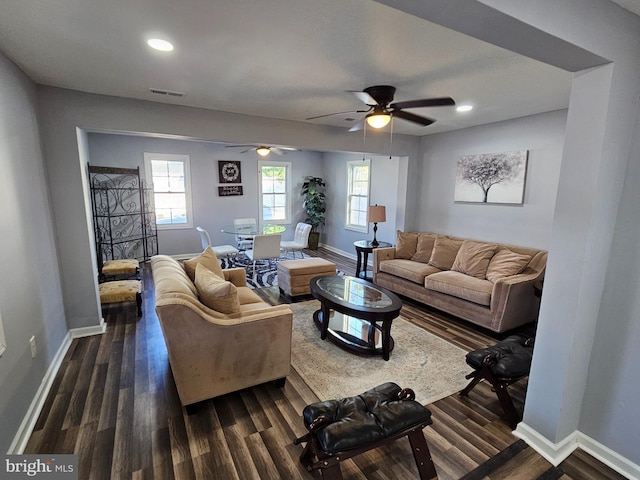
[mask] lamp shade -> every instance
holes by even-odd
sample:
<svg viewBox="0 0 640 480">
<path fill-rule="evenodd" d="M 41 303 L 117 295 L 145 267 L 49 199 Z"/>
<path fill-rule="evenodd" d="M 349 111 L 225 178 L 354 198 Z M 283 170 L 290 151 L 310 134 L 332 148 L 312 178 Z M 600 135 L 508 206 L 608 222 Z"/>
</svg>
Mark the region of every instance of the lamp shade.
<svg viewBox="0 0 640 480">
<path fill-rule="evenodd" d="M 385 206 L 371 205 L 368 208 L 368 221 L 371 223 L 380 223 L 386 221 L 386 211 Z"/>
<path fill-rule="evenodd" d="M 256 151 L 261 157 L 265 157 L 269 155 L 270 153 L 270 149 L 269 147 L 261 146 L 257 148 Z"/>
</svg>

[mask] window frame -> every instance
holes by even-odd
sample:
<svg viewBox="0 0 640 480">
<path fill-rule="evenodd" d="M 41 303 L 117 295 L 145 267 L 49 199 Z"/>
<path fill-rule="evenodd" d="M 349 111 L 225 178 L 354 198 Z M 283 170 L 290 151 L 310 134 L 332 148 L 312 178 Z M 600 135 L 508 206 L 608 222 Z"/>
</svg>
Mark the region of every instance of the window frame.
<svg viewBox="0 0 640 480">
<path fill-rule="evenodd" d="M 345 229 L 367 234 L 369 230 L 368 213 L 366 210 L 365 215 L 366 220 L 363 226 L 350 223 L 351 213 L 352 186 L 355 167 L 366 165 L 368 169 L 366 204 L 368 208 L 370 198 L 371 182 L 371 159 L 362 159 L 362 160 L 347 161 L 347 176 L 346 199 L 345 212 L 346 210 L 345 223 Z"/>
<path fill-rule="evenodd" d="M 192 192 L 190 176 L 190 156 L 185 154 L 176 154 L 158 153 L 144 152 L 145 172 L 148 186 L 153 189 L 154 209 L 155 211 L 155 196 L 156 192 L 153 186 L 153 172 L 151 164 L 152 160 L 169 161 L 178 161 L 183 163 L 184 174 L 186 221 L 185 223 L 172 223 L 170 224 L 158 223 L 156 215 L 156 229 L 161 230 L 188 229 L 193 228 Z M 161 194 L 166 192 L 157 192 Z"/>
<path fill-rule="evenodd" d="M 292 162 L 278 161 L 273 161 L 268 160 L 258 162 L 258 182 L 259 220 L 261 225 L 267 224 L 282 225 L 291 223 L 292 197 Z M 269 195 L 272 193 L 264 193 L 262 183 L 262 173 L 264 167 L 283 167 L 286 169 L 285 188 L 285 218 L 276 220 L 265 220 L 263 216 L 264 210 L 264 195 Z"/>
</svg>

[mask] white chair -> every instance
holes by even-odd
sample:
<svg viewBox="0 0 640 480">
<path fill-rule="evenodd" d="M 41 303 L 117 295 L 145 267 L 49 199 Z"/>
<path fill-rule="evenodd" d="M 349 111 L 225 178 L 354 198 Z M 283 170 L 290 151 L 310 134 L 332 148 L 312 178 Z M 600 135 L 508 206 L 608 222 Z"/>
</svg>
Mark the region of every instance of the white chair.
<svg viewBox="0 0 640 480">
<path fill-rule="evenodd" d="M 312 226 L 308 224 L 301 222 L 297 224 L 294 235 L 294 239 L 291 241 L 281 241 L 281 247 L 285 252 L 285 253 L 289 251 L 293 252 L 293 257 L 295 260 L 295 252 L 300 250 L 302 259 L 304 256 L 301 251 L 306 248 L 308 248 L 308 241 Z"/>
<path fill-rule="evenodd" d="M 256 218 L 241 218 L 237 219 L 234 219 L 234 225 L 236 232 L 240 232 L 244 229 L 255 232 L 257 229 L 257 222 Z M 245 235 L 241 233 L 237 233 L 236 236 L 237 246 L 239 250 L 245 250 L 249 249 L 253 247 L 253 241 L 254 235 Z"/>
<path fill-rule="evenodd" d="M 256 263 L 261 260 L 266 260 L 270 269 L 272 261 L 276 261 L 280 255 L 280 248 L 281 234 L 267 234 L 265 235 L 255 235 L 253 241 L 253 249 L 245 251 L 245 253 L 253 265 L 253 274 L 254 280 L 256 273 Z"/>
<path fill-rule="evenodd" d="M 215 253 L 217 258 L 225 258 L 229 261 L 229 265 L 233 264 L 235 259 L 239 255 L 239 250 L 231 245 L 211 246 L 211 242 L 210 236 L 206 229 L 201 228 L 199 225 L 196 229 L 200 236 L 202 248 L 204 251 L 209 245 Z"/>
</svg>

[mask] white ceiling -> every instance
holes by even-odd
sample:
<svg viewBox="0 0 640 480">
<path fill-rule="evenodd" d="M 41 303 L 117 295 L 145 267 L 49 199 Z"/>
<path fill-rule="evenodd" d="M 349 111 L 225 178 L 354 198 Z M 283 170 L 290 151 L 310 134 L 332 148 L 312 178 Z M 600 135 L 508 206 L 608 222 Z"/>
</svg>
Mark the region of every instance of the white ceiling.
<svg viewBox="0 0 640 480">
<path fill-rule="evenodd" d="M 396 101 L 451 95 L 458 104 L 469 103 L 476 107 L 471 113 L 459 114 L 451 107 L 414 109 L 410 112 L 438 119 L 437 123 L 423 128 L 399 119 L 393 123 L 395 133 L 421 135 L 567 108 L 571 81 L 570 73 L 480 41 L 370 0 L 182 0 L 176 3 L 153 0 L 0 0 L 0 49 L 37 83 L 95 93 L 200 107 L 209 109 L 298 121 L 316 115 L 361 109 L 364 105 L 348 92 L 383 83 L 397 86 Z M 144 41 L 153 35 L 173 41 L 176 48 L 171 54 L 152 51 Z M 312 122 L 349 128 L 352 124 L 346 117 L 360 119 L 361 115 L 336 115 Z M 186 92 L 182 99 L 151 94 L 149 88 Z M 639 0 L 617 0 L 616 4 L 637 4 Z"/>
</svg>

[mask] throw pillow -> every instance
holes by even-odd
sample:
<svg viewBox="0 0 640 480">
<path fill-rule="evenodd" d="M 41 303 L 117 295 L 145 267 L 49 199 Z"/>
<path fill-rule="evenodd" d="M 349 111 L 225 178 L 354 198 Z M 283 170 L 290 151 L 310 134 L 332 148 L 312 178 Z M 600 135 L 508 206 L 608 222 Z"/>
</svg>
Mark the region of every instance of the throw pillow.
<svg viewBox="0 0 640 480">
<path fill-rule="evenodd" d="M 450 270 L 458 252 L 464 240 L 459 240 L 443 235 L 437 235 L 436 238 L 431 256 L 428 263 L 433 266 L 441 270 Z"/>
<path fill-rule="evenodd" d="M 433 249 L 436 237 L 436 234 L 426 233 L 420 233 L 418 236 L 416 253 L 411 257 L 411 261 L 416 261 L 422 263 L 429 263 Z"/>
<path fill-rule="evenodd" d="M 531 256 L 523 254 L 518 254 L 508 249 L 501 249 L 493 256 L 488 266 L 486 274 L 486 278 L 492 282 L 494 282 L 502 278 L 520 273 L 522 272 L 531 259 Z"/>
<path fill-rule="evenodd" d="M 398 229 L 397 234 L 396 247 L 395 258 L 410 259 L 416 252 L 418 236 L 418 232 L 403 232 Z"/>
<path fill-rule="evenodd" d="M 221 313 L 227 314 L 240 313 L 240 305 L 237 287 L 230 282 L 224 280 L 201 264 L 197 264 L 195 271 L 195 283 L 200 301 L 208 307 Z"/>
<path fill-rule="evenodd" d="M 184 261 L 184 269 L 191 280 L 194 281 L 195 277 L 196 266 L 201 263 L 208 269 L 224 280 L 224 274 L 217 258 L 211 247 L 209 245 L 201 254 L 191 259 Z"/>
<path fill-rule="evenodd" d="M 488 266 L 497 248 L 497 244 L 490 244 L 468 240 L 464 240 L 457 254 L 452 266 L 451 270 L 484 280 L 486 275 Z"/>
</svg>

